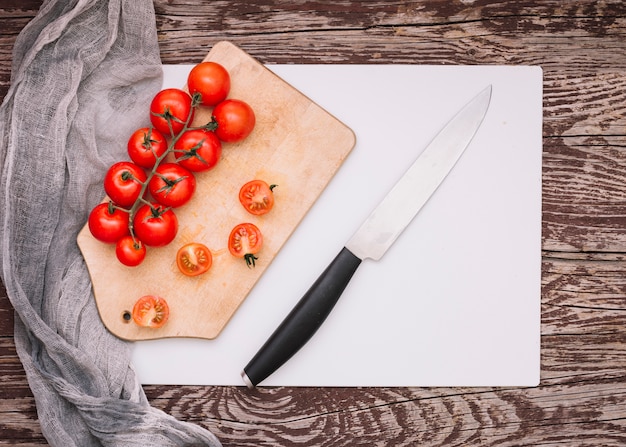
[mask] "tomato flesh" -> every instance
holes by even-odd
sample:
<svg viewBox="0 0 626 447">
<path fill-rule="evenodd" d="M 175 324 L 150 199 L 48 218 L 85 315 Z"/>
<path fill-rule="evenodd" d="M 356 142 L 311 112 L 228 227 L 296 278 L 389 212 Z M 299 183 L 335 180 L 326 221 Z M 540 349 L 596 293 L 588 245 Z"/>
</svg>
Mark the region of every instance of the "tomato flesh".
<svg viewBox="0 0 626 447">
<path fill-rule="evenodd" d="M 112 165 L 107 172 L 104 179 L 104 188 L 105 192 L 114 203 L 125 208 L 130 208 L 138 198 L 141 192 L 143 184 L 147 180 L 147 175 L 141 167 L 132 162 L 122 161 Z"/>
<path fill-rule="evenodd" d="M 129 213 L 116 208 L 110 202 L 104 202 L 97 205 L 90 213 L 88 220 L 88 226 L 92 235 L 98 240 L 105 243 L 115 243 L 121 238 L 129 233 Z"/>
<path fill-rule="evenodd" d="M 130 137 L 127 144 L 127 151 L 130 158 L 135 164 L 144 168 L 150 169 L 154 167 L 157 158 L 162 156 L 167 150 L 168 144 L 164 136 L 157 129 L 144 127 L 137 130 Z"/>
<path fill-rule="evenodd" d="M 209 249 L 203 244 L 194 242 L 182 246 L 178 251 L 176 257 L 178 269 L 186 276 L 198 276 L 208 271 L 212 265 L 212 255 Z"/>
<path fill-rule="evenodd" d="M 146 295 L 137 300 L 133 307 L 132 314 L 133 320 L 138 326 L 152 328 L 160 328 L 168 321 L 169 315 L 169 307 L 165 299 L 152 295 Z"/>
<path fill-rule="evenodd" d="M 250 105 L 243 101 L 235 99 L 227 99 L 216 105 L 212 112 L 213 118 L 217 125 L 215 132 L 218 138 L 222 141 L 232 143 L 242 141 L 251 133 L 254 128 L 256 120 L 254 112 Z"/>
<path fill-rule="evenodd" d="M 215 62 L 206 61 L 200 63 L 193 67 L 188 76 L 188 80 L 187 84 L 190 94 L 200 93 L 201 97 L 201 103 L 206 106 L 213 106 L 226 99 L 230 89 L 230 76 L 228 72 L 222 65 Z"/>
<path fill-rule="evenodd" d="M 187 203 L 192 197 L 196 187 L 196 181 L 194 175 L 184 167 L 174 163 L 165 163 L 159 165 L 149 183 L 148 188 L 153 198 L 163 205 L 173 207 L 179 207 Z"/>
<path fill-rule="evenodd" d="M 133 267 L 141 264 L 145 258 L 146 254 L 146 250 L 145 245 L 138 240 L 134 240 L 132 236 L 128 235 L 118 240 L 116 244 L 116 256 L 119 261 L 126 266 Z"/>
<path fill-rule="evenodd" d="M 261 232 L 258 227 L 251 223 L 241 223 L 233 228 L 229 236 L 228 245 L 229 251 L 234 257 L 244 258 L 248 267 L 255 267 L 255 262 L 258 258 L 254 255 L 259 252 L 263 244 L 263 237 Z"/>
<path fill-rule="evenodd" d="M 214 132 L 200 129 L 195 129 L 184 132 L 175 143 L 174 152 L 178 163 L 182 166 L 194 172 L 206 171 L 212 169 L 218 162 L 221 156 L 222 144 Z"/>
<path fill-rule="evenodd" d="M 164 246 L 170 243 L 176 236 L 178 229 L 178 219 L 172 210 L 157 203 L 142 205 L 135 214 L 133 222 L 135 234 L 145 245 L 152 246 Z"/>
<path fill-rule="evenodd" d="M 188 93 L 180 89 L 174 88 L 170 88 L 162 90 L 156 94 L 151 103 L 150 108 L 150 121 L 155 128 L 164 135 L 170 136 L 173 132 L 174 136 L 182 131 L 187 121 L 192 122 L 194 110 L 192 106 L 192 98 Z"/>
<path fill-rule="evenodd" d="M 254 215 L 263 215 L 268 213 L 274 206 L 274 199 L 273 188 L 277 185 L 268 185 L 264 180 L 252 180 L 242 186 L 239 193 L 239 200 L 243 207 L 250 213 Z"/>
</svg>

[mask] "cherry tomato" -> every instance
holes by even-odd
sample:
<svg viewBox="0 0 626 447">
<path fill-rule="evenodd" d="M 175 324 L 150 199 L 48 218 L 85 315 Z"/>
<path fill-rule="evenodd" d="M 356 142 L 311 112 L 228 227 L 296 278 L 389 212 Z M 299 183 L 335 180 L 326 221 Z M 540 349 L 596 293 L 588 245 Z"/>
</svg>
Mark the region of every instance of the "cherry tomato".
<svg viewBox="0 0 626 447">
<path fill-rule="evenodd" d="M 129 233 L 129 213 L 125 211 L 115 208 L 111 202 L 101 203 L 95 207 L 91 212 L 88 219 L 88 226 L 92 235 L 99 241 L 107 243 L 115 243 L 121 238 Z"/>
<path fill-rule="evenodd" d="M 180 89 L 172 88 L 162 90 L 156 94 L 151 103 L 150 110 L 150 119 L 153 126 L 164 135 L 171 136 L 173 131 L 174 135 L 178 134 L 183 129 L 184 125 L 187 120 L 192 121 L 194 110 L 192 106 L 192 98 L 188 93 Z M 170 123 L 172 128 L 170 132 Z"/>
<path fill-rule="evenodd" d="M 256 121 L 254 111 L 246 102 L 235 99 L 228 99 L 216 105 L 212 113 L 213 118 L 217 125 L 215 132 L 220 140 L 226 142 L 237 142 L 246 138 L 253 130 Z"/>
<path fill-rule="evenodd" d="M 239 201 L 248 212 L 254 215 L 262 215 L 267 213 L 274 207 L 274 197 L 273 190 L 277 185 L 268 185 L 264 180 L 252 180 L 242 186 L 239 192 Z"/>
<path fill-rule="evenodd" d="M 199 129 L 194 129 L 185 132 L 180 136 L 175 145 L 174 149 L 176 158 L 178 163 L 191 171 L 197 172 L 210 170 L 216 165 L 220 158 L 222 149 L 221 143 L 215 134 L 210 131 Z"/>
<path fill-rule="evenodd" d="M 191 95 L 197 93 L 201 94 L 201 103 L 206 106 L 213 106 L 226 99 L 230 89 L 230 76 L 227 70 L 221 65 L 215 62 L 202 62 L 193 67 L 188 76 L 187 86 Z"/>
<path fill-rule="evenodd" d="M 209 249 L 203 244 L 194 242 L 186 244 L 179 249 L 176 256 L 177 266 L 182 273 L 188 276 L 197 276 L 209 270 L 212 265 L 212 255 Z"/>
<path fill-rule="evenodd" d="M 148 177 L 141 167 L 131 162 L 123 161 L 112 165 L 107 172 L 104 179 L 104 189 L 106 193 L 113 202 L 118 205 L 125 208 L 129 208 L 133 205 L 140 195 L 143 184 Z"/>
<path fill-rule="evenodd" d="M 178 219 L 172 210 L 157 203 L 147 204 L 140 207 L 135 214 L 133 222 L 135 234 L 146 246 L 163 246 L 168 244 L 175 238 L 178 228 Z"/>
<path fill-rule="evenodd" d="M 132 312 L 132 317 L 135 323 L 141 327 L 158 328 L 162 327 L 168 320 L 169 316 L 169 307 L 165 299 L 152 295 L 147 295 L 142 297 L 134 304 Z"/>
<path fill-rule="evenodd" d="M 142 263 L 146 255 L 146 248 L 140 240 L 134 240 L 132 236 L 126 235 L 117 241 L 116 246 L 116 257 L 124 265 L 132 267 L 136 266 Z"/>
<path fill-rule="evenodd" d="M 127 144 L 127 149 L 130 159 L 136 164 L 144 168 L 151 169 L 156 164 L 156 159 L 164 154 L 168 148 L 168 144 L 164 136 L 157 129 L 144 127 L 137 130 L 130 137 Z"/>
<path fill-rule="evenodd" d="M 191 198 L 195 190 L 196 182 L 194 175 L 187 169 L 175 163 L 163 163 L 158 166 L 148 185 L 148 188 L 153 198 L 163 205 L 171 207 L 178 207 L 187 203 Z"/>
<path fill-rule="evenodd" d="M 253 223 L 241 223 L 234 227 L 229 236 L 228 244 L 228 248 L 231 254 L 236 257 L 244 258 L 248 267 L 255 267 L 255 262 L 258 258 L 254 256 L 261 249 L 263 242 L 263 237 L 261 231 Z"/>
</svg>

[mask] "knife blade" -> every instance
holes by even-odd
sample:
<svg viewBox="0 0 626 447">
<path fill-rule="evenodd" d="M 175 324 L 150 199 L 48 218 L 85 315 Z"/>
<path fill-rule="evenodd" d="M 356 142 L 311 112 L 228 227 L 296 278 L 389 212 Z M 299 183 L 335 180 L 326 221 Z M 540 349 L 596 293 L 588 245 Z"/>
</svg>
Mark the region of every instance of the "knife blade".
<svg viewBox="0 0 626 447">
<path fill-rule="evenodd" d="M 482 123 L 489 107 L 492 90 L 491 84 L 469 101 L 441 130 L 428 145 L 380 203 L 375 208 L 341 250 L 241 372 L 242 379 L 249 388 L 253 388 L 278 369 L 306 344 L 327 318 L 362 261 L 366 259 L 379 260 L 422 208 L 444 180 L 469 145 Z"/>
</svg>

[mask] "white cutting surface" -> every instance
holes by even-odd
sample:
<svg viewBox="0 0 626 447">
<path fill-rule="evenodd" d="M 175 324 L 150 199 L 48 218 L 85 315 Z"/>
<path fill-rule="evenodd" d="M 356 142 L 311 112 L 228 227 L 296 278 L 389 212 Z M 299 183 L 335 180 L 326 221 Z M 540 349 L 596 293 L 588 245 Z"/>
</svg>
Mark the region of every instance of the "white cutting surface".
<svg viewBox="0 0 626 447">
<path fill-rule="evenodd" d="M 135 343 L 133 361 L 142 384 L 172 384 L 242 385 L 240 371 L 381 199 L 439 129 L 473 96 L 490 84 L 494 85 L 491 105 L 482 127 L 450 175 L 380 262 L 367 261 L 362 264 L 327 321 L 305 347 L 261 385 L 313 386 L 536 386 L 540 379 L 542 72 L 539 67 L 517 66 L 324 65 L 271 65 L 271 69 L 353 129 L 358 143 L 339 171 L 218 338 L 214 340 L 168 339 Z M 165 66 L 165 86 L 183 86 L 190 66 Z"/>
</svg>

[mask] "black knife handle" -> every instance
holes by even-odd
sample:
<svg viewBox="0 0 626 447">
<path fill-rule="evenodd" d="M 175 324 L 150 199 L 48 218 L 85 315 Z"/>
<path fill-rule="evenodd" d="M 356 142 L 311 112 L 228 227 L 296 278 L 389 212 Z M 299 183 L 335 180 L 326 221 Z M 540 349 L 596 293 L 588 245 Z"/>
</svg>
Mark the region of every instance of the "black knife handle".
<svg viewBox="0 0 626 447">
<path fill-rule="evenodd" d="M 354 254 L 344 247 L 287 316 L 244 369 L 241 376 L 250 389 L 255 386 L 274 372 L 295 354 L 314 334 L 330 313 L 361 262 Z"/>
</svg>

